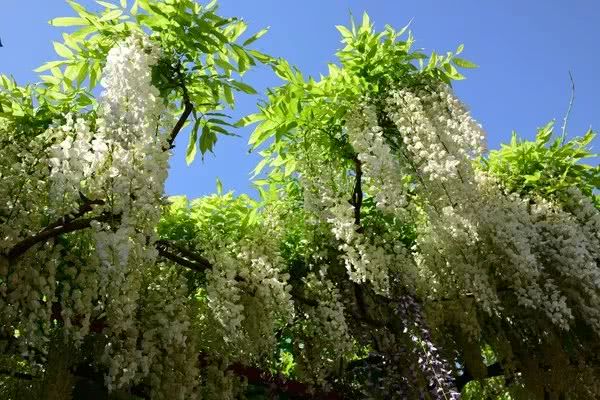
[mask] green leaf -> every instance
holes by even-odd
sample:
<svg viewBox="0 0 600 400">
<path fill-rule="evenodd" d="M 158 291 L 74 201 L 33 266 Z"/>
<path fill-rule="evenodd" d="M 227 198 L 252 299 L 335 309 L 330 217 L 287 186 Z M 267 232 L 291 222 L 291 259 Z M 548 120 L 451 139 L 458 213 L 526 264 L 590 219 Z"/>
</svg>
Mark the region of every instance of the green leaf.
<svg viewBox="0 0 600 400">
<path fill-rule="evenodd" d="M 247 46 L 251 44 L 266 34 L 270 28 L 271 27 L 268 27 L 261 30 L 243 42 L 243 46 Z"/>
<path fill-rule="evenodd" d="M 50 75 L 41 75 L 40 78 L 42 81 L 47 83 L 51 85 L 59 85 L 61 81 L 61 79 L 55 77 Z"/>
<path fill-rule="evenodd" d="M 62 72 L 59 68 L 55 67 L 53 68 L 51 68 L 50 72 L 51 70 L 52 75 L 58 78 L 62 79 L 64 76 Z"/>
<path fill-rule="evenodd" d="M 54 61 L 48 62 L 34 70 L 34 72 L 38 73 L 46 71 L 64 64 L 66 62 L 61 60 L 62 61 Z"/>
<path fill-rule="evenodd" d="M 516 131 L 513 130 L 511 134 L 511 138 L 510 145 L 512 147 L 516 147 L 518 144 L 518 139 Z"/>
<path fill-rule="evenodd" d="M 590 127 L 581 140 L 581 144 L 582 146 L 586 146 L 590 143 L 592 142 L 596 135 L 596 131 L 595 133 Z"/>
<path fill-rule="evenodd" d="M 203 155 L 208 151 L 212 151 L 213 147 L 217 140 L 216 135 L 210 128 L 211 127 L 207 124 L 203 126 L 202 133 L 200 139 L 200 150 Z"/>
<path fill-rule="evenodd" d="M 247 71 L 250 60 L 249 58 L 243 49 L 237 46 L 236 45 L 233 49 L 235 54 L 234 59 L 237 59 L 238 69 L 238 73 L 239 71 L 240 75 Z"/>
<path fill-rule="evenodd" d="M 189 138 L 188 144 L 186 150 L 186 157 L 185 155 L 186 164 L 189 165 L 192 163 L 195 158 L 197 151 L 197 137 L 200 119 L 196 119 L 195 123 Z"/>
<path fill-rule="evenodd" d="M 74 17 L 60 17 L 50 20 L 49 23 L 50 25 L 58 27 L 79 26 L 85 26 L 89 25 L 88 20 L 87 22 L 84 18 Z"/>
<path fill-rule="evenodd" d="M 254 178 L 258 176 L 264 168 L 265 166 L 269 164 L 270 160 L 269 158 L 263 158 L 257 165 L 252 172 L 252 178 Z"/>
<path fill-rule="evenodd" d="M 104 22 L 116 19 L 120 17 L 123 13 L 123 12 L 124 11 L 116 9 L 118 10 L 113 10 L 105 14 L 101 17 L 99 21 Z"/>
<path fill-rule="evenodd" d="M 261 113 L 253 113 L 255 114 L 250 114 L 242 118 L 236 122 L 234 124 L 235 127 L 244 127 L 265 119 L 264 115 Z"/>
<path fill-rule="evenodd" d="M 208 123 L 221 125 L 230 126 L 234 126 L 228 122 L 218 118 L 209 118 L 207 121 Z"/>
<path fill-rule="evenodd" d="M 169 26 L 169 20 L 163 16 L 157 15 L 150 15 L 142 14 L 137 16 L 137 20 L 138 20 L 140 24 L 143 24 L 153 29 L 163 29 Z"/>
<path fill-rule="evenodd" d="M 371 27 L 370 19 L 368 14 L 365 11 L 363 14 L 362 22 L 360 30 L 366 32 L 370 31 Z"/>
<path fill-rule="evenodd" d="M 270 120 L 265 120 L 259 125 L 258 125 L 250 136 L 249 140 L 249 144 L 254 148 L 258 147 L 266 140 L 270 137 L 275 134 L 275 123 Z"/>
<path fill-rule="evenodd" d="M 80 63 L 78 72 L 76 78 L 78 86 L 80 86 L 84 82 L 87 77 L 88 69 L 88 64 L 85 60 L 84 62 Z"/>
<path fill-rule="evenodd" d="M 234 41 L 238 39 L 246 30 L 247 28 L 247 24 L 242 20 L 240 20 L 236 22 L 238 23 L 231 24 L 226 27 L 223 33 L 227 36 L 231 37 L 231 40 Z"/>
<path fill-rule="evenodd" d="M 436 53 L 434 52 L 432 52 L 429 58 L 429 61 L 427 66 L 426 69 L 432 69 L 436 67 L 438 58 Z"/>
<path fill-rule="evenodd" d="M 15 116 L 24 116 L 25 114 L 23 108 L 18 104 L 13 102 L 12 105 L 12 114 Z"/>
<path fill-rule="evenodd" d="M 71 81 L 75 81 L 77 77 L 79 72 L 79 68 L 78 64 L 71 64 L 73 65 L 69 65 L 65 68 L 64 75 L 65 77 Z"/>
<path fill-rule="evenodd" d="M 215 59 L 215 64 L 225 71 L 226 71 L 227 75 L 231 73 L 231 71 L 235 71 L 235 67 L 228 62 L 222 59 Z"/>
<path fill-rule="evenodd" d="M 251 94 L 257 94 L 257 91 L 249 85 L 245 83 L 238 81 L 232 81 L 231 84 L 238 89 L 246 93 Z"/>
<path fill-rule="evenodd" d="M 136 0 L 135 1 L 133 5 L 130 10 L 130 14 L 134 16 L 137 15 L 139 7 L 139 2 L 140 1 Z"/>
<path fill-rule="evenodd" d="M 536 136 L 536 141 L 538 145 L 545 145 L 549 140 L 553 133 L 554 121 L 555 120 L 552 120 L 543 127 L 539 129 L 538 130 Z"/>
<path fill-rule="evenodd" d="M 77 14 L 83 17 L 84 16 L 89 16 L 90 14 L 83 6 L 76 2 L 72 0 L 67 0 L 67 2 L 74 11 L 78 13 Z"/>
<path fill-rule="evenodd" d="M 118 6 L 114 4 L 105 1 L 97 0 L 96 0 L 96 4 L 97 3 L 107 8 L 112 9 L 118 9 Z"/>
<path fill-rule="evenodd" d="M 65 33 L 63 33 L 63 36 L 64 44 L 71 49 L 72 49 L 76 52 L 80 52 L 82 48 L 78 45 L 77 40 L 75 40 L 72 36 Z"/>
<path fill-rule="evenodd" d="M 268 55 L 255 50 L 248 50 L 247 52 L 251 55 L 257 60 L 263 63 L 267 64 L 272 63 L 274 62 L 274 58 Z"/>
<path fill-rule="evenodd" d="M 53 42 L 53 45 L 55 50 L 58 55 L 64 58 L 73 58 L 73 52 L 67 47 L 63 44 L 59 42 Z"/>
<path fill-rule="evenodd" d="M 536 182 L 540 180 L 541 176 L 541 171 L 536 171 L 535 174 L 531 175 L 526 175 L 524 176 L 526 181 L 529 182 Z"/>
<path fill-rule="evenodd" d="M 476 68 L 480 67 L 476 64 L 464 59 L 458 57 L 454 57 L 452 60 L 454 63 L 456 65 L 463 68 L 468 68 L 470 69 Z"/>
<path fill-rule="evenodd" d="M 296 160 L 292 159 L 288 159 L 286 163 L 285 164 L 285 169 L 284 176 L 287 177 L 289 176 L 296 171 L 297 164 Z"/>
<path fill-rule="evenodd" d="M 86 39 L 89 35 L 97 32 L 97 28 L 94 26 L 86 26 L 70 34 L 70 36 L 73 40 L 78 41 L 82 41 Z"/>
<path fill-rule="evenodd" d="M 234 100 L 234 96 L 230 86 L 226 85 L 224 85 L 223 88 L 223 90 L 226 102 L 232 107 L 233 107 L 235 102 Z"/>
<path fill-rule="evenodd" d="M 353 36 L 352 32 L 346 27 L 342 25 L 336 25 L 336 28 L 340 33 L 344 39 L 351 39 Z"/>
<path fill-rule="evenodd" d="M 216 181 L 216 187 L 217 193 L 219 196 L 222 195 L 223 191 L 223 186 L 221 181 L 217 176 Z"/>
<path fill-rule="evenodd" d="M 239 135 L 232 133 L 228 131 L 222 127 L 218 125 L 211 125 L 211 130 L 218 132 L 222 134 L 230 136 L 234 136 L 239 137 Z"/>
<path fill-rule="evenodd" d="M 98 81 L 98 79 L 101 75 L 101 67 L 100 63 L 96 61 L 94 64 L 89 66 L 90 72 L 89 85 L 90 89 L 92 89 L 97 85 Z"/>
<path fill-rule="evenodd" d="M 456 68 L 452 65 L 450 63 L 446 63 L 442 65 L 444 69 L 447 73 L 447 75 L 450 79 L 457 80 L 461 80 L 465 78 L 462 74 L 460 74 Z"/>
</svg>

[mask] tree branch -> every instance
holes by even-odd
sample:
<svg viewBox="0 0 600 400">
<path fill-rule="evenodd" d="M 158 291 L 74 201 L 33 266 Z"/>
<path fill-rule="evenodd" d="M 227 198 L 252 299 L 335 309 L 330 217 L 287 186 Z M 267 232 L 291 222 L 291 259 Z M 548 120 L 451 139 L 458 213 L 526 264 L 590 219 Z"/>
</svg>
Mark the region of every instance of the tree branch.
<svg viewBox="0 0 600 400">
<path fill-rule="evenodd" d="M 361 210 L 363 198 L 362 185 L 362 163 L 359 159 L 357 153 L 353 159 L 355 166 L 355 184 L 353 193 L 351 203 L 354 207 L 354 214 L 355 224 L 358 230 L 363 229 L 360 227 L 361 223 Z"/>
<path fill-rule="evenodd" d="M 8 376 L 17 379 L 25 380 L 29 380 L 30 381 L 35 379 L 36 378 L 32 375 L 27 373 L 11 371 L 7 369 L 3 368 L 0 368 L 0 375 L 4 376 Z"/>
<path fill-rule="evenodd" d="M 295 380 L 287 379 L 281 375 L 275 375 L 256 367 L 248 366 L 238 363 L 232 363 L 226 370 L 232 371 L 235 375 L 246 379 L 250 384 L 274 389 L 279 394 L 286 394 L 289 398 L 298 399 L 339 400 L 344 398 L 341 394 L 335 391 L 327 391 L 319 390 L 312 385 Z"/>
<path fill-rule="evenodd" d="M 94 221 L 101 222 L 107 222 L 115 219 L 119 219 L 121 215 L 115 215 L 111 213 L 105 212 L 95 217 L 74 220 L 73 217 L 62 217 L 54 223 L 45 228 L 36 234 L 32 235 L 13 246 L 6 254 L 9 261 L 14 261 L 30 249 L 37 244 L 45 242 L 60 235 L 77 231 L 89 228 Z"/>
<path fill-rule="evenodd" d="M 173 262 L 197 272 L 203 273 L 207 270 L 212 268 L 212 264 L 204 257 L 189 250 L 178 244 L 165 240 L 159 240 L 155 243 L 160 256 Z"/>
<path fill-rule="evenodd" d="M 63 216 L 58 219 L 53 223 L 47 226 L 45 229 L 49 229 L 61 226 L 71 222 L 77 219 L 82 217 L 89 212 L 93 211 L 93 205 L 104 205 L 106 201 L 102 200 L 92 200 L 85 197 L 80 191 L 79 195 L 83 202 L 80 206 L 78 211 L 74 214 Z"/>
<path fill-rule="evenodd" d="M 162 150 L 166 151 L 175 148 L 174 143 L 177 136 L 185 124 L 187 120 L 193 111 L 194 110 L 194 106 L 190 99 L 189 93 L 185 81 L 185 77 L 181 70 L 183 67 L 180 62 L 177 68 L 177 72 L 179 79 L 179 86 L 182 90 L 182 102 L 184 106 L 183 111 L 175 125 L 172 130 L 167 141 L 168 146 Z"/>
<path fill-rule="evenodd" d="M 193 105 L 190 100 L 184 97 L 184 109 L 178 120 L 173 128 L 167 141 L 168 145 L 162 150 L 166 151 L 174 148 L 175 147 L 174 143 L 177 136 L 185 124 L 185 123 L 194 109 Z"/>
<path fill-rule="evenodd" d="M 458 391 L 462 391 L 463 387 L 470 382 L 476 380 L 472 374 L 466 368 L 463 372 L 463 374 L 455 378 L 455 383 Z M 487 366 L 487 373 L 485 379 L 493 377 L 503 376 L 505 373 L 504 369 L 500 363 L 495 363 Z"/>
</svg>

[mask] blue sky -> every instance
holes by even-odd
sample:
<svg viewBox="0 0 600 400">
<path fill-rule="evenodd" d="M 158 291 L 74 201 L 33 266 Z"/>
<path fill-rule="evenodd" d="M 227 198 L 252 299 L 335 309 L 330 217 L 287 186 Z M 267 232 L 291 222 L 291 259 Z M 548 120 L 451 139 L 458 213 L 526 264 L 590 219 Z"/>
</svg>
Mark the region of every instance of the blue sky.
<svg viewBox="0 0 600 400">
<path fill-rule="evenodd" d="M 269 25 L 271 31 L 255 45 L 258 49 L 273 55 L 285 57 L 309 76 L 327 72 L 327 62 L 334 61 L 334 54 L 340 45 L 335 25 L 348 23 L 351 13 L 359 18 L 363 11 L 367 11 L 378 27 L 388 24 L 400 28 L 411 20 L 417 47 L 441 52 L 455 49 L 460 42 L 465 44 L 464 57 L 480 65 L 479 69 L 466 71 L 467 79 L 455 84 L 455 90 L 487 132 L 489 148 L 495 148 L 508 140 L 513 129 L 525 137 L 533 137 L 536 128 L 555 118 L 559 129 L 569 101 L 570 87 L 568 72 L 572 72 L 576 84 L 575 101 L 569 124 L 569 135 L 582 135 L 589 126 L 600 129 L 600 32 L 597 25 L 600 20 L 600 3 L 596 0 L 486 0 L 457 0 L 451 1 L 429 0 L 410 1 L 394 0 L 311 0 L 295 1 L 273 0 L 221 0 L 221 14 L 244 18 L 255 31 Z M 31 71 L 43 62 L 54 58 L 51 41 L 60 39 L 60 30 L 49 26 L 46 22 L 53 17 L 71 15 L 70 8 L 61 0 L 3 0 L 0 10 L 0 37 L 4 45 L 0 50 L 0 72 L 13 74 L 20 82 L 35 81 L 35 76 Z M 247 140 L 250 130 L 239 130 L 240 138 L 221 138 L 215 150 L 215 156 L 208 155 L 204 161 L 198 160 L 188 167 L 183 159 L 187 136 L 179 137 L 166 188 L 168 194 L 184 194 L 194 197 L 215 191 L 215 179 L 220 176 L 225 190 L 234 189 L 237 193 L 252 191 L 248 175 L 258 160 L 256 156 L 248 154 Z M 280 83 L 270 71 L 262 69 L 246 75 L 245 80 L 260 91 Z M 257 97 L 240 95 L 235 117 L 254 111 Z M 597 138 L 594 150 L 599 153 L 600 142 Z M 90 0 L 83 0 L 81 4 L 92 4 Z"/>
</svg>

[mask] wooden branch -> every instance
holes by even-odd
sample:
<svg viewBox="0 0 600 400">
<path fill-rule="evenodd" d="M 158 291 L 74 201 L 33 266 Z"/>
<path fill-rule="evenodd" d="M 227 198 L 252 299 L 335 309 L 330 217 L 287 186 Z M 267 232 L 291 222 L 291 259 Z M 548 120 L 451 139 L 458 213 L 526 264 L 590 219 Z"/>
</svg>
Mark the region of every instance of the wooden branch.
<svg viewBox="0 0 600 400">
<path fill-rule="evenodd" d="M 185 77 L 182 72 L 183 67 L 180 62 L 177 67 L 177 72 L 179 80 L 179 86 L 182 91 L 182 101 L 184 108 L 178 120 L 173 128 L 167 142 L 168 146 L 162 150 L 166 151 L 175 148 L 174 143 L 177 136 L 185 124 L 194 109 L 194 106 L 190 98 L 185 81 Z"/>
<path fill-rule="evenodd" d="M 182 266 L 195 271 L 203 273 L 212 268 L 212 264 L 204 257 L 189 250 L 178 244 L 165 240 L 159 240 L 155 243 L 160 256 Z"/>
<path fill-rule="evenodd" d="M 358 228 L 356 229 L 361 230 L 361 210 L 363 198 L 362 185 L 362 163 L 359 159 L 357 153 L 353 159 L 355 166 L 355 184 L 353 193 L 351 203 L 354 207 L 354 214 L 355 224 Z"/>
<path fill-rule="evenodd" d="M 466 368 L 463 372 L 463 374 L 455 378 L 455 383 L 457 388 L 460 393 L 466 384 L 472 381 L 476 380 L 470 372 Z M 503 376 L 505 373 L 504 369 L 500 363 L 495 363 L 487 366 L 487 373 L 485 379 L 499 376 Z"/>
<path fill-rule="evenodd" d="M 8 369 L 4 368 L 0 368 L 0 375 L 4 376 L 8 376 L 17 379 L 24 380 L 28 380 L 30 381 L 36 379 L 33 375 L 26 373 L 11 371 Z"/>
<path fill-rule="evenodd" d="M 117 219 L 120 219 L 120 215 L 116 215 L 106 212 L 94 217 L 73 220 L 69 217 L 61 217 L 61 219 L 45 228 L 36 234 L 32 235 L 13 246 L 7 253 L 6 255 L 9 261 L 14 261 L 30 249 L 37 244 L 45 242 L 60 235 L 77 231 L 89 228 L 94 221 L 101 222 L 106 222 Z M 68 222 L 64 223 L 62 222 L 66 219 Z"/>
<path fill-rule="evenodd" d="M 75 219 L 87 212 L 91 211 L 91 205 L 86 205 L 81 207 L 79 212 L 73 216 L 66 217 L 62 217 L 54 223 L 49 225 L 41 231 L 19 242 L 8 251 L 7 255 L 8 261 L 14 261 L 24 254 L 35 245 L 56 237 L 62 234 L 73 232 L 89 228 L 93 221 L 104 222 L 120 219 L 120 215 L 115 215 L 107 212 L 103 213 L 96 217 L 92 217 L 83 219 Z M 182 266 L 198 272 L 204 272 L 212 267 L 211 263 L 203 257 L 175 243 L 164 240 L 157 240 L 156 247 L 160 256 Z"/>
<path fill-rule="evenodd" d="M 194 108 L 190 100 L 184 98 L 184 109 L 178 120 L 175 125 L 171 132 L 167 141 L 168 145 L 162 150 L 166 151 L 174 148 L 175 147 L 174 143 L 177 136 L 185 124 L 185 123 L 191 114 Z"/>
<path fill-rule="evenodd" d="M 54 228 L 71 222 L 77 219 L 82 217 L 89 212 L 93 211 L 93 205 L 104 205 L 106 201 L 102 200 L 93 200 L 86 198 L 80 191 L 80 197 L 83 202 L 80 206 L 79 210 L 75 214 L 63 216 L 61 217 L 53 223 L 47 226 L 46 229 Z"/>
<path fill-rule="evenodd" d="M 288 398 L 297 399 L 334 400 L 341 400 L 345 396 L 335 391 L 328 391 L 320 390 L 312 385 L 302 382 L 296 380 L 288 379 L 280 375 L 275 375 L 256 367 L 248 366 L 238 363 L 232 363 L 226 370 L 232 371 L 235 375 L 246 379 L 249 384 L 265 387 L 273 389 L 276 394 L 285 394 Z"/>
<path fill-rule="evenodd" d="M 311 307 L 318 307 L 320 303 L 316 300 L 310 299 L 305 297 L 300 290 L 296 287 L 292 287 L 292 289 L 290 293 L 292 296 L 293 300 L 297 302 L 298 303 Z"/>
</svg>

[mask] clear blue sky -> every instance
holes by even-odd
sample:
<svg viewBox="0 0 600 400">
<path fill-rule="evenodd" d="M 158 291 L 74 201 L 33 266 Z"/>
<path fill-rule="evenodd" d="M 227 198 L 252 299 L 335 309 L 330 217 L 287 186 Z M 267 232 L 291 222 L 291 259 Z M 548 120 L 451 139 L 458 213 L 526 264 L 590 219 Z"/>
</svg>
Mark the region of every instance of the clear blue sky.
<svg viewBox="0 0 600 400">
<path fill-rule="evenodd" d="M 428 0 L 411 1 L 397 0 L 221 0 L 221 14 L 245 18 L 254 30 L 271 25 L 270 33 L 257 43 L 257 48 L 273 55 L 285 57 L 308 75 L 325 74 L 327 63 L 334 60 L 333 55 L 340 45 L 335 25 L 348 23 L 350 12 L 358 17 L 366 10 L 379 27 L 388 24 L 400 28 L 411 19 L 417 47 L 440 51 L 454 50 L 458 44 L 465 43 L 464 56 L 480 65 L 480 69 L 467 71 L 467 80 L 456 83 L 456 91 L 487 131 L 489 147 L 494 148 L 508 140 L 513 129 L 527 137 L 533 136 L 535 129 L 555 117 L 560 128 L 568 103 L 570 94 L 569 70 L 573 74 L 576 86 L 576 98 L 569 125 L 570 135 L 581 135 L 590 126 L 600 129 L 600 3 L 596 0 L 458 0 L 450 1 Z M 0 48 L 0 73 L 11 73 L 21 82 L 36 80 L 32 69 L 53 57 L 51 41 L 61 38 L 59 29 L 50 27 L 46 22 L 53 17 L 70 15 L 70 10 L 62 0 L 2 0 L 0 7 L 0 36 L 5 47 Z M 220 177 L 226 190 L 233 189 L 237 192 L 250 192 L 249 173 L 257 162 L 256 156 L 247 154 L 247 138 L 250 130 L 240 130 L 241 138 L 221 138 L 215 151 L 216 156 L 208 155 L 204 162 L 198 160 L 188 168 L 185 164 L 184 153 L 187 137 L 178 140 L 167 185 L 167 194 L 184 194 L 193 197 L 214 191 L 216 177 Z M 279 83 L 267 69 L 248 74 L 245 80 L 260 90 Z M 241 96 L 235 116 L 253 112 L 257 99 L 251 96 Z M 600 141 L 595 140 L 595 151 L 599 153 Z"/>
</svg>

